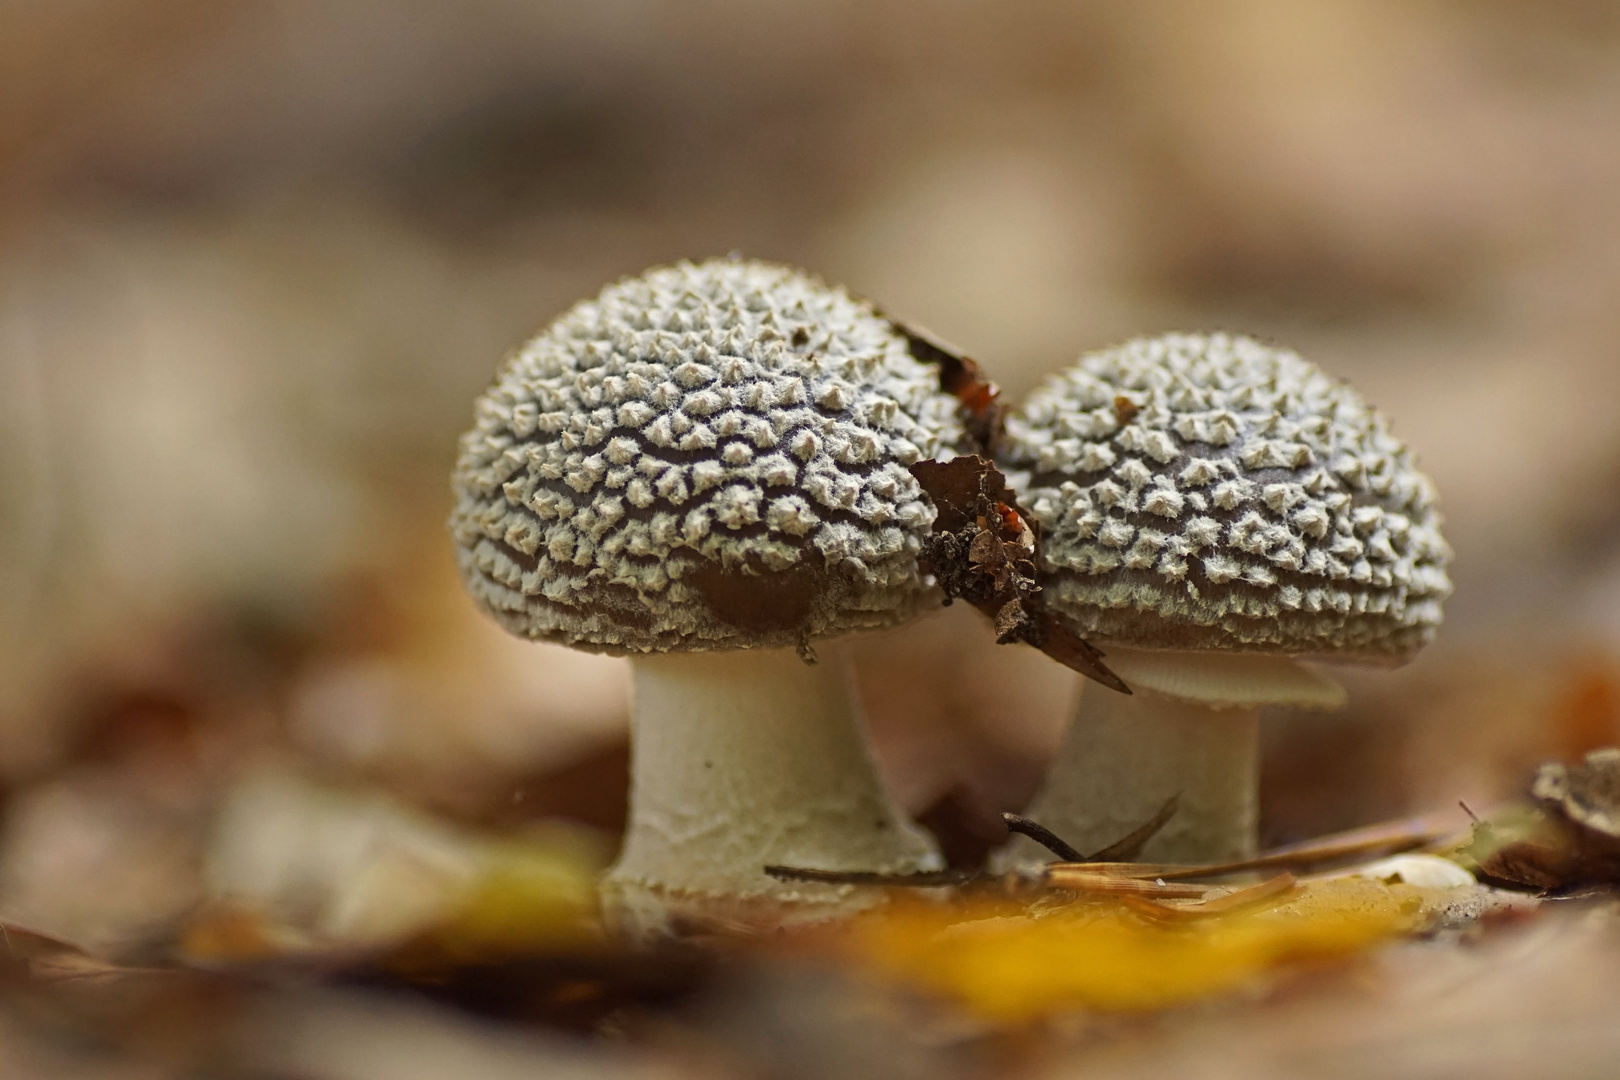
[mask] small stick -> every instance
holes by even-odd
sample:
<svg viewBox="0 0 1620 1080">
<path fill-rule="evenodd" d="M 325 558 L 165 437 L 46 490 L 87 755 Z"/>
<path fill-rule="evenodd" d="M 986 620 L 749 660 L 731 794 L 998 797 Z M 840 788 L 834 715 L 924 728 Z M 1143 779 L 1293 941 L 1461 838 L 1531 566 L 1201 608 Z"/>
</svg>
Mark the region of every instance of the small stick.
<svg viewBox="0 0 1620 1080">
<path fill-rule="evenodd" d="M 1128 877 L 1176 879 L 1180 880 L 1220 876 L 1252 870 L 1296 868 L 1379 852 L 1396 853 L 1422 847 L 1444 835 L 1443 831 L 1428 826 L 1423 819 L 1409 819 L 1398 822 L 1381 824 L 1274 849 L 1251 859 L 1211 865 L 1146 864 L 1124 862 L 1079 864 L 1092 871 Z"/>
<path fill-rule="evenodd" d="M 947 887 L 965 885 L 977 878 L 977 872 L 964 870 L 948 870 L 898 874 L 889 874 L 866 871 L 844 871 L 791 867 L 779 865 L 768 865 L 763 868 L 766 874 L 779 880 L 800 881 L 833 884 L 909 887 Z"/>
<path fill-rule="evenodd" d="M 865 886 L 933 888 L 963 886 L 981 880 L 982 872 L 958 869 L 904 874 L 888 874 L 865 871 L 841 871 L 768 865 L 763 868 L 766 874 L 776 879 Z M 1030 837 L 1050 850 L 1067 863 L 1085 865 L 1098 858 L 1128 858 L 1140 851 L 1141 846 L 1157 833 L 1175 812 L 1179 795 L 1169 800 L 1151 820 L 1124 838 L 1089 859 L 1039 823 L 1015 814 L 1004 813 L 1002 817 L 1009 831 Z"/>
<path fill-rule="evenodd" d="M 1016 814 L 1003 812 L 1002 818 L 1009 832 L 1026 836 L 1045 847 L 1067 863 L 1085 863 L 1091 860 L 1065 841 L 1045 827 L 1034 821 Z"/>
<path fill-rule="evenodd" d="M 1013 813 L 1003 813 L 1002 818 L 1009 831 L 1031 838 L 1058 856 L 1061 861 L 1069 863 L 1104 863 L 1128 861 L 1136 856 L 1150 839 L 1158 833 L 1178 810 L 1180 793 L 1170 798 L 1150 820 L 1113 844 L 1089 856 L 1084 855 L 1050 830 L 1034 821 Z"/>
<path fill-rule="evenodd" d="M 1002 814 L 1009 830 L 1040 842 L 1065 861 L 1048 864 L 1043 878 L 1047 884 L 1064 889 L 1169 897 L 1199 897 L 1205 886 L 1175 886 L 1185 891 L 1163 892 L 1172 886 L 1147 884 L 1155 879 L 1171 882 L 1226 875 L 1260 869 L 1300 868 L 1378 851 L 1393 853 L 1426 846 L 1445 834 L 1419 818 L 1371 826 L 1275 849 L 1252 859 L 1214 865 L 1150 864 L 1102 860 L 1129 858 L 1174 815 L 1178 797 L 1172 797 L 1148 823 L 1089 859 L 1040 824 L 1014 814 Z M 982 873 L 966 870 L 947 870 L 906 874 L 828 870 L 770 865 L 763 870 L 775 879 L 864 886 L 938 888 L 968 885 L 983 878 Z"/>
<path fill-rule="evenodd" d="M 1422 847 L 1446 835 L 1450 827 L 1437 827 L 1435 814 L 1375 824 L 1272 849 L 1257 858 L 1281 865 L 1291 859 L 1303 861 L 1329 861 L 1337 858 L 1356 856 L 1383 849 L 1396 853 Z"/>
<path fill-rule="evenodd" d="M 1184 884 L 1171 884 L 1112 874 L 1094 872 L 1081 865 L 1055 864 L 1047 869 L 1046 885 L 1070 891 L 1118 895 L 1133 895 L 1166 898 L 1202 898 L 1209 890 L 1208 886 Z"/>
<path fill-rule="evenodd" d="M 1282 873 L 1253 886 L 1195 904 L 1185 905 L 1172 905 L 1160 903 L 1142 896 L 1129 894 L 1122 897 L 1123 902 L 1136 911 L 1155 919 L 1174 921 L 1188 921 L 1230 913 L 1280 901 L 1296 888 L 1297 882 L 1292 874 Z"/>
</svg>

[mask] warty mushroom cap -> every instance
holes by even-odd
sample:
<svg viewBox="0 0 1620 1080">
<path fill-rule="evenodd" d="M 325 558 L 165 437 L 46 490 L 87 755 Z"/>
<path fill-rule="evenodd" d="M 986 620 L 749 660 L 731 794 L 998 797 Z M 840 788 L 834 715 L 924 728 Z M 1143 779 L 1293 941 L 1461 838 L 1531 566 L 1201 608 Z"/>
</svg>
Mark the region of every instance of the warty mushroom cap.
<svg viewBox="0 0 1620 1080">
<path fill-rule="evenodd" d="M 1043 587 L 1049 605 L 1089 638 L 1150 649 L 1252 651 L 1389 661 L 1406 660 L 1432 638 L 1450 588 L 1434 490 L 1382 418 L 1351 389 L 1295 354 L 1242 336 L 1173 334 L 1099 351 L 1044 383 L 1008 421 L 1000 457 L 1011 481 L 1042 527 Z"/>
<path fill-rule="evenodd" d="M 579 303 L 512 356 L 477 405 L 477 426 L 463 437 L 453 481 L 457 501 L 450 523 L 464 580 L 475 598 L 513 633 L 609 653 L 795 645 L 854 629 L 890 625 L 937 601 L 919 574 L 916 555 L 936 513 L 905 466 L 925 457 L 949 457 L 967 444 L 956 400 L 941 391 L 937 369 L 913 357 L 906 337 L 868 305 L 789 266 L 731 259 L 657 268 L 608 286 L 596 299 Z"/>
</svg>

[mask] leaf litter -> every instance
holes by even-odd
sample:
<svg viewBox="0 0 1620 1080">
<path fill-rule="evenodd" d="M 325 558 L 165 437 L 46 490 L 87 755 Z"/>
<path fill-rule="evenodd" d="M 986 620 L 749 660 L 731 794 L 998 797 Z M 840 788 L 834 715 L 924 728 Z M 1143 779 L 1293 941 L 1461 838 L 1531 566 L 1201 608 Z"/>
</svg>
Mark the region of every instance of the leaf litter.
<svg viewBox="0 0 1620 1080">
<path fill-rule="evenodd" d="M 203 995 L 220 1011 L 232 997 L 301 984 L 344 991 L 408 992 L 456 1012 L 567 1031 L 598 1033 L 648 1017 L 678 1018 L 747 971 L 772 972 L 791 983 L 813 970 L 920 1005 L 929 1025 L 956 1015 L 986 1031 L 1017 1032 L 1064 1017 L 1146 1014 L 1272 985 L 1295 974 L 1347 963 L 1393 942 L 1430 932 L 1460 892 L 1364 876 L 1309 876 L 1311 870 L 1435 845 L 1441 830 L 1421 818 L 1334 836 L 1218 866 L 1170 866 L 1117 861 L 1175 811 L 1170 808 L 1102 853 L 1109 861 L 1053 863 L 1040 878 L 974 878 L 939 897 L 882 880 L 891 900 L 843 924 L 776 934 L 737 935 L 717 926 L 701 939 L 646 948 L 621 944 L 599 924 L 591 900 L 597 866 L 566 847 L 469 836 L 476 870 L 432 919 L 390 940 L 340 941 L 314 934 L 283 913 L 237 901 L 199 909 L 166 955 L 136 964 L 90 956 L 66 942 L 10 930 L 13 977 L 44 992 L 93 976 L 97 985 L 167 1003 L 184 994 Z M 51 990 L 57 1008 L 88 1008 Z"/>
</svg>

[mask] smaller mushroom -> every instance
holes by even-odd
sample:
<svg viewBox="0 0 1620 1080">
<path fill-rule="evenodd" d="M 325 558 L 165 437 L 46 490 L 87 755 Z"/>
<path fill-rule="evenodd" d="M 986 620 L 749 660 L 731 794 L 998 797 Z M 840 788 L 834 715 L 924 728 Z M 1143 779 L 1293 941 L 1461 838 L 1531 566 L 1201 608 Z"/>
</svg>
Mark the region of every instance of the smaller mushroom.
<svg viewBox="0 0 1620 1080">
<path fill-rule="evenodd" d="M 1300 658 L 1399 664 L 1433 637 L 1450 584 L 1432 487 L 1379 416 L 1350 389 L 1291 352 L 1227 335 L 1169 335 L 1095 353 L 1047 382 L 1008 418 L 999 462 L 1042 529 L 1039 576 L 1045 608 L 1101 649 L 1106 665 L 1135 692 L 1126 696 L 1088 685 L 1046 784 L 1026 814 L 1082 850 L 1098 849 L 1153 815 L 1166 799 L 1179 795 L 1179 811 L 1144 850 L 1144 859 L 1167 862 L 1229 861 L 1252 855 L 1257 839 L 1258 708 L 1268 704 L 1331 708 L 1344 703 L 1344 691 Z M 1042 856 L 1022 838 L 999 855 L 1002 865 L 1028 865 Z"/>
</svg>

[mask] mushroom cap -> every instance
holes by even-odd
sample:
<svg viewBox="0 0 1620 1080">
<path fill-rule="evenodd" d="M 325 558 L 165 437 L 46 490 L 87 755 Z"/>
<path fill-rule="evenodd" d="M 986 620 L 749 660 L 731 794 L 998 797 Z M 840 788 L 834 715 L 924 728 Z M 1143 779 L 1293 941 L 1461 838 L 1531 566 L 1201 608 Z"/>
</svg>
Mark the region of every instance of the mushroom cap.
<svg viewBox="0 0 1620 1080">
<path fill-rule="evenodd" d="M 892 625 L 938 599 L 919 574 L 916 557 L 935 511 L 905 466 L 926 457 L 948 457 L 967 444 L 956 400 L 940 391 L 938 371 L 912 356 L 906 338 L 870 306 L 791 267 L 731 259 L 653 269 L 607 287 L 596 299 L 579 303 L 512 355 L 477 405 L 475 428 L 464 436 L 452 483 L 457 501 L 450 522 L 466 587 L 507 629 L 519 635 L 614 653 L 795 645 L 854 629 Z"/>
<path fill-rule="evenodd" d="M 1451 553 L 1441 537 L 1433 487 L 1380 416 L 1352 390 L 1294 353 L 1239 336 L 1174 334 L 1099 351 L 1045 382 L 1007 422 L 1001 457 L 1010 480 L 1043 529 L 1041 580 L 1048 605 L 1088 637 L 1142 648 L 1268 652 L 1399 662 L 1431 640 L 1451 587 L 1444 568 Z"/>
</svg>

